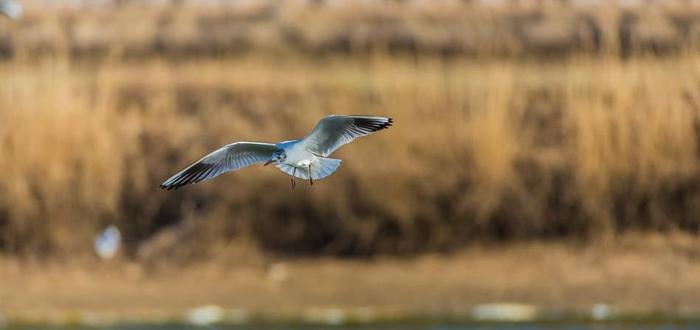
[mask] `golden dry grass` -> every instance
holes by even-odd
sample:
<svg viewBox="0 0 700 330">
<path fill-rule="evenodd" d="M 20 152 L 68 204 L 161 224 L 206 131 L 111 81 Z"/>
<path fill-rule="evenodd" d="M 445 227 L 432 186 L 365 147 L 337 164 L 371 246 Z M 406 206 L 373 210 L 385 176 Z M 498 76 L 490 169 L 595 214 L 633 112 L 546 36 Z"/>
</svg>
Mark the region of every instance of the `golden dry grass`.
<svg viewBox="0 0 700 330">
<path fill-rule="evenodd" d="M 187 255 L 205 253 L 234 237 L 249 238 L 268 249 L 291 252 L 345 254 L 402 253 L 433 249 L 450 249 L 471 240 L 549 237 L 586 237 L 590 234 L 635 228 L 697 230 L 700 207 L 697 167 L 697 122 L 700 81 L 700 56 L 688 55 L 668 59 L 644 58 L 631 60 L 576 58 L 555 63 L 470 60 L 406 59 L 379 55 L 368 59 L 336 58 L 318 61 L 292 57 L 282 59 L 261 56 L 219 60 L 107 62 L 83 64 L 59 57 L 37 62 L 21 59 L 0 63 L 0 171 L 5 177 L 0 183 L 0 246 L 9 253 L 65 254 L 86 251 L 93 233 L 107 223 L 115 222 L 125 231 L 129 252 L 137 256 L 141 244 L 164 228 L 176 228 Z M 251 168 L 173 193 L 156 189 L 163 179 L 211 149 L 234 140 L 280 140 L 302 136 L 321 115 L 358 113 L 394 116 L 396 124 L 392 129 L 362 140 L 337 152 L 345 160 L 339 172 L 310 189 L 289 190 L 287 179 L 272 168 Z"/>
<path fill-rule="evenodd" d="M 694 7 L 644 7 L 636 11 L 605 7 L 584 11 L 564 6 L 522 7 L 492 9 L 446 5 L 428 9 L 392 4 L 375 7 L 267 6 L 222 10 L 181 8 L 122 8 L 113 12 L 96 10 L 28 11 L 24 19 L 0 25 L 9 56 L 0 65 L 0 251 L 15 255 L 89 255 L 92 236 L 108 223 L 116 223 L 124 232 L 128 256 L 160 261 L 162 254 L 187 259 L 223 248 L 233 239 L 251 240 L 264 249 L 281 252 L 344 255 L 364 255 L 453 249 L 471 241 L 582 237 L 631 229 L 699 231 L 700 179 L 697 173 L 700 99 L 700 56 L 694 50 Z M 339 172 L 310 189 L 289 190 L 287 179 L 274 169 L 251 168 L 172 193 L 156 189 L 162 180 L 215 147 L 237 140 L 275 141 L 303 136 L 321 116 L 332 113 L 394 116 L 396 126 L 340 150 L 337 157 L 346 159 Z M 589 32 L 599 29 L 600 44 L 590 46 Z M 562 46 L 568 56 L 554 56 Z"/>
<path fill-rule="evenodd" d="M 14 54 L 37 57 L 49 54 L 68 54 L 83 58 L 110 56 L 132 58 L 152 57 L 189 58 L 194 56 L 217 57 L 261 52 L 284 55 L 297 54 L 322 57 L 335 54 L 367 56 L 377 52 L 381 53 L 441 56 L 446 57 L 505 57 L 556 58 L 579 54 L 632 56 L 648 54 L 673 55 L 700 44 L 700 6 L 687 1 L 661 2 L 638 6 L 625 6 L 620 4 L 584 5 L 569 5 L 564 1 L 519 1 L 504 5 L 481 5 L 475 1 L 399 2 L 391 1 L 347 2 L 331 4 L 298 1 L 286 2 L 269 1 L 208 5 L 193 1 L 163 6 L 145 5 L 145 1 L 120 2 L 114 6 L 61 6 L 65 1 L 50 4 L 42 1 L 25 0 L 26 14 L 16 22 L 0 21 L 0 57 L 10 57 Z"/>
</svg>

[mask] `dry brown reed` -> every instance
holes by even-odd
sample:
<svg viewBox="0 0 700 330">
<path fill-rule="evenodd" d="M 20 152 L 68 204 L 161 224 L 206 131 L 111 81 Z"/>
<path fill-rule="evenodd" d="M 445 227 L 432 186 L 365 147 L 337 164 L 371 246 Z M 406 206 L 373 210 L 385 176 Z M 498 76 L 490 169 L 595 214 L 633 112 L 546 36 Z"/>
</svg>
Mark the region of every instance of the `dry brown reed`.
<svg viewBox="0 0 700 330">
<path fill-rule="evenodd" d="M 697 143 L 698 57 L 690 55 L 671 60 L 643 59 L 629 61 L 577 59 L 561 63 L 515 63 L 503 61 L 474 61 L 406 60 L 381 56 L 368 60 L 331 60 L 321 64 L 301 59 L 268 59 L 206 60 L 175 64 L 161 61 L 80 65 L 67 59 L 26 63 L 19 60 L 0 64 L 3 79 L 0 88 L 2 196 L 2 245 L 7 252 L 73 252 L 87 245 L 97 228 L 114 220 L 123 228 L 135 252 L 141 242 L 172 223 L 195 222 L 195 239 L 251 237 L 265 247 L 287 251 L 362 254 L 452 248 L 476 238 L 520 238 L 569 235 L 584 237 L 591 232 L 632 228 L 680 228 L 698 230 Z M 367 113 L 393 116 L 397 123 L 392 129 L 341 150 L 337 156 L 346 159 L 338 173 L 311 189 L 290 190 L 284 177 L 272 169 L 252 168 L 176 192 L 160 192 L 157 183 L 210 149 L 235 140 L 277 140 L 302 136 L 320 116 L 331 113 Z"/>
<path fill-rule="evenodd" d="M 323 56 L 334 54 L 365 56 L 378 53 L 442 56 L 559 58 L 578 54 L 601 55 L 617 54 L 624 57 L 647 54 L 676 55 L 684 49 L 696 48 L 700 41 L 700 7 L 689 2 L 666 5 L 618 6 L 614 5 L 582 6 L 552 1 L 515 2 L 508 6 L 484 6 L 474 2 L 441 1 L 428 3 L 379 1 L 373 2 L 348 2 L 334 5 L 294 2 L 265 1 L 240 3 L 236 2 L 228 6 L 209 6 L 194 2 L 177 5 L 144 7 L 137 2 L 105 8 L 90 6 L 60 9 L 44 2 L 32 5 L 33 0 L 27 0 L 26 16 L 10 24 L 0 19 L 0 57 L 11 57 L 17 53 L 33 57 L 51 54 L 67 54 L 82 58 L 113 56 L 129 58 L 157 57 L 184 58 L 195 56 L 218 57 L 261 52 L 286 55 Z"/>
<path fill-rule="evenodd" d="M 700 223 L 700 178 L 698 171 L 700 84 L 700 57 L 689 50 L 666 58 L 640 56 L 625 60 L 611 54 L 593 57 L 581 55 L 555 61 L 395 55 L 385 50 L 362 55 L 307 57 L 270 51 L 230 57 L 126 57 L 117 43 L 106 56 L 85 62 L 67 50 L 40 57 L 28 46 L 0 65 L 0 238 L 2 252 L 21 255 L 88 255 L 92 236 L 107 223 L 116 223 L 124 231 L 128 255 L 154 259 L 151 242 L 171 232 L 178 238 L 170 251 L 185 258 L 214 252 L 234 239 L 250 240 L 269 250 L 288 253 L 365 255 L 453 249 L 472 241 L 585 237 L 630 229 L 698 231 Z M 270 141 L 300 137 L 324 114 L 384 114 L 395 118 L 395 127 L 340 150 L 336 156 L 345 159 L 338 173 L 309 189 L 304 185 L 291 192 L 287 178 L 273 169 L 253 167 L 174 192 L 159 191 L 158 184 L 172 173 L 215 147 L 237 140 Z"/>
</svg>

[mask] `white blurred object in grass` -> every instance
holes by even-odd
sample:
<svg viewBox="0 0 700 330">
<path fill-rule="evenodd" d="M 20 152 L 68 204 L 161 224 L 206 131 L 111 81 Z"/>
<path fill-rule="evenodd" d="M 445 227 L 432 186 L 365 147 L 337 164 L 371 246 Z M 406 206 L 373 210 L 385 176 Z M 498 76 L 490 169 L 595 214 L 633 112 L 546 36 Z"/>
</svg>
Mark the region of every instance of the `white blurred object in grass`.
<svg viewBox="0 0 700 330">
<path fill-rule="evenodd" d="M 22 13 L 22 6 L 17 1 L 9 0 L 0 0 L 0 13 L 12 19 L 16 19 L 20 17 Z"/>
<path fill-rule="evenodd" d="M 473 318 L 480 321 L 502 321 L 515 322 L 530 321 L 535 319 L 539 316 L 540 312 L 538 307 L 531 305 L 512 303 L 494 303 L 492 304 L 485 304 L 477 305 L 472 311 Z"/>
<path fill-rule="evenodd" d="M 112 225 L 103 230 L 96 238 L 94 246 L 95 251 L 98 256 L 103 259 L 110 259 L 114 257 L 117 253 L 120 247 L 121 243 L 121 234 L 119 230 L 116 226 Z"/>
<path fill-rule="evenodd" d="M 222 321 L 224 315 L 224 311 L 221 307 L 214 305 L 207 305 L 202 307 L 194 308 L 188 312 L 187 317 L 188 322 L 194 325 L 199 326 L 204 326 L 208 325 Z"/>
<path fill-rule="evenodd" d="M 605 320 L 614 317 L 614 312 L 613 307 L 609 305 L 604 303 L 598 303 L 593 306 L 591 310 L 591 317 L 595 320 Z"/>
</svg>

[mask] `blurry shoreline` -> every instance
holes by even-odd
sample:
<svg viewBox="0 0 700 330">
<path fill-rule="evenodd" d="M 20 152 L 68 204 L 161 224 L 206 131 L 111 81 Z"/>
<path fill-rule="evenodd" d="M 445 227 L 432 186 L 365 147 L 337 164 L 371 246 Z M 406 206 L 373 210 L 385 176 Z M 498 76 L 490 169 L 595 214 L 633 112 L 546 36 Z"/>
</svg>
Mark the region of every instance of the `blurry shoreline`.
<svg viewBox="0 0 700 330">
<path fill-rule="evenodd" d="M 679 320 L 700 318 L 700 305 L 696 298 L 700 292 L 700 239 L 683 234 L 662 235 L 631 234 L 586 245 L 550 242 L 476 246 L 448 255 L 427 254 L 412 258 L 394 258 L 357 259 L 252 257 L 248 248 L 204 262 L 190 265 L 163 265 L 151 269 L 124 261 L 105 262 L 31 263 L 3 262 L 0 269 L 3 285 L 0 289 L 0 310 L 4 321 L 9 324 L 83 324 L 102 325 L 123 322 L 167 323 L 208 321 L 241 324 L 260 322 L 293 322 L 331 324 L 378 322 L 397 322 L 410 320 L 519 321 L 570 319 L 601 321 L 672 318 Z M 236 256 L 243 250 L 245 257 Z"/>
</svg>

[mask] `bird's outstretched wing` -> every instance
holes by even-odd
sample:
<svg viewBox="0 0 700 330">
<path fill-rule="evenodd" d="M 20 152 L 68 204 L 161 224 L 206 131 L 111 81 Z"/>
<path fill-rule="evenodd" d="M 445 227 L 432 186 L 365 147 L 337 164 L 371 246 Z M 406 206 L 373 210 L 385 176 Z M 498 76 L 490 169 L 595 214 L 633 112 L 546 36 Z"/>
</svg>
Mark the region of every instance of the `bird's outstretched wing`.
<svg viewBox="0 0 700 330">
<path fill-rule="evenodd" d="M 163 189 L 177 189 L 182 186 L 213 178 L 223 173 L 239 169 L 252 164 L 267 161 L 272 157 L 273 152 L 277 149 L 274 144 L 251 142 L 237 142 L 222 147 L 211 153 L 169 178 L 159 186 Z"/>
<path fill-rule="evenodd" d="M 321 156 L 326 157 L 343 145 L 348 143 L 359 137 L 364 136 L 391 126 L 393 122 L 392 118 L 375 116 L 357 116 L 353 115 L 349 116 L 330 115 L 323 118 L 319 121 L 311 132 L 304 138 L 302 142 L 306 149 Z"/>
</svg>

